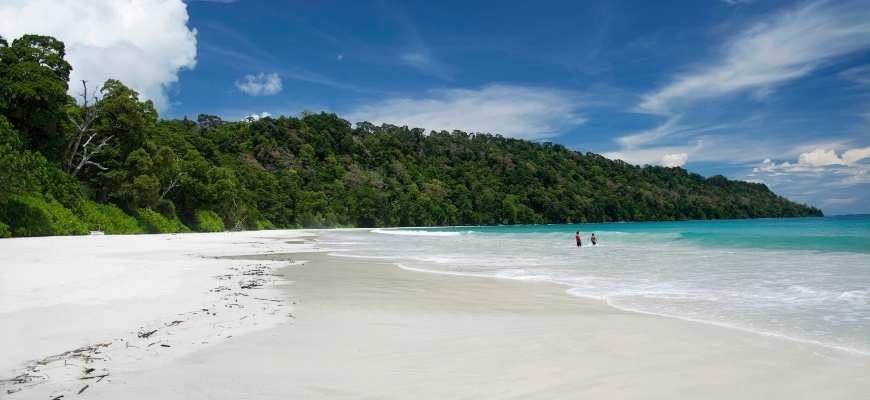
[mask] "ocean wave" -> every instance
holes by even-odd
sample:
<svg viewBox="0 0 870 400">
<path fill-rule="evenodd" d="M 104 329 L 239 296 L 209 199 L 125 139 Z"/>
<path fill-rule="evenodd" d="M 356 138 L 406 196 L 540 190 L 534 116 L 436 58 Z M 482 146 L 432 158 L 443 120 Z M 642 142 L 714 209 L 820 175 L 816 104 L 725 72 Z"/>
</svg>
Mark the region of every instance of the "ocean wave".
<svg viewBox="0 0 870 400">
<path fill-rule="evenodd" d="M 462 232 L 431 231 L 423 230 L 415 230 L 393 229 L 375 229 L 370 231 L 371 233 L 382 234 L 394 235 L 411 236 L 437 236 L 441 237 L 454 236 L 459 236 L 463 234 Z"/>
</svg>

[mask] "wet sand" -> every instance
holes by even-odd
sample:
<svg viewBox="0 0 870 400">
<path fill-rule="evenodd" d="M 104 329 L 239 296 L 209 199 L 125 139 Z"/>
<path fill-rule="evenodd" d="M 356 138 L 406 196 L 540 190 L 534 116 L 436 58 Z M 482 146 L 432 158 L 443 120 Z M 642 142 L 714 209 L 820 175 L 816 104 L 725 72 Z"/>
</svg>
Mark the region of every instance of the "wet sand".
<svg viewBox="0 0 870 400">
<path fill-rule="evenodd" d="M 392 265 L 359 259 L 332 257 L 319 252 L 289 255 L 275 254 L 242 259 L 307 260 L 306 264 L 289 266 L 280 270 L 291 284 L 282 287 L 294 311 L 289 323 L 231 338 L 219 344 L 159 363 L 118 372 L 109 384 L 87 394 L 89 398 L 213 399 L 362 398 L 393 399 L 497 398 L 502 399 L 557 398 L 856 399 L 870 393 L 870 358 L 775 338 L 692 322 L 616 310 L 601 303 L 566 295 L 563 287 L 551 284 L 441 275 L 403 270 Z"/>
</svg>

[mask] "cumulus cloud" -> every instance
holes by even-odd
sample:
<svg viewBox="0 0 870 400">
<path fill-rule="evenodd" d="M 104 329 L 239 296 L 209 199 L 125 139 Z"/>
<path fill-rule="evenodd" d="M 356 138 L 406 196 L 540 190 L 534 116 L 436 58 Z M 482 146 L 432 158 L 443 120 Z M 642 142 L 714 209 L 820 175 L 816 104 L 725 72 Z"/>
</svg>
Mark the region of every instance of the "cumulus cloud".
<svg viewBox="0 0 870 400">
<path fill-rule="evenodd" d="M 70 94 L 76 96 L 80 90 L 79 81 L 86 80 L 94 85 L 101 84 L 108 79 L 117 79 L 136 90 L 145 98 L 153 101 L 158 110 L 165 110 L 169 105 L 167 89 L 178 80 L 179 70 L 195 68 L 196 60 L 196 31 L 187 27 L 189 17 L 185 3 L 180 0 L 4 0 L 0 5 L 0 34 L 11 40 L 27 33 L 51 35 L 66 43 L 67 59 L 73 67 L 70 80 Z"/>
<path fill-rule="evenodd" d="M 247 75 L 234 83 L 236 87 L 243 92 L 253 96 L 273 95 L 282 91 L 282 81 L 280 76 L 276 73 L 260 73 L 256 75 Z"/>
<path fill-rule="evenodd" d="M 687 161 L 688 157 L 687 153 L 674 153 L 672 154 L 666 154 L 662 157 L 661 161 L 661 165 L 667 167 L 680 167 L 684 165 Z"/>
<path fill-rule="evenodd" d="M 870 47 L 870 8 L 860 2 L 839 2 L 819 1 L 805 4 L 761 21 L 739 34 L 726 44 L 719 58 L 691 72 L 676 76 L 671 83 L 656 91 L 646 95 L 638 107 L 641 111 L 660 114 L 668 114 L 681 105 L 696 100 L 751 90 L 760 93 L 770 92 L 777 85 L 806 75 L 835 58 Z"/>
<path fill-rule="evenodd" d="M 870 164 L 863 161 L 870 158 L 870 147 L 848 149 L 839 156 L 834 150 L 820 148 L 799 155 L 797 162 L 785 161 L 781 163 L 777 163 L 768 158 L 763 160 L 759 165 L 753 168 L 751 176 L 782 176 L 786 175 L 828 177 L 839 184 L 845 186 L 870 183 Z"/>
<path fill-rule="evenodd" d="M 248 115 L 243 118 L 242 117 L 242 121 L 247 122 L 251 122 L 256 121 L 263 118 L 269 117 L 272 115 L 269 113 L 264 111 L 258 114 L 257 113 L 253 113 Z"/>
<path fill-rule="evenodd" d="M 394 98 L 363 106 L 351 111 L 348 115 L 351 121 L 367 121 L 378 124 L 385 123 L 436 130 L 458 130 L 499 134 L 506 136 L 529 139 L 553 138 L 561 128 L 580 125 L 585 121 L 577 112 L 582 103 L 576 94 L 553 89 L 508 85 L 491 85 L 478 89 L 448 89 L 430 90 L 424 98 Z"/>
</svg>

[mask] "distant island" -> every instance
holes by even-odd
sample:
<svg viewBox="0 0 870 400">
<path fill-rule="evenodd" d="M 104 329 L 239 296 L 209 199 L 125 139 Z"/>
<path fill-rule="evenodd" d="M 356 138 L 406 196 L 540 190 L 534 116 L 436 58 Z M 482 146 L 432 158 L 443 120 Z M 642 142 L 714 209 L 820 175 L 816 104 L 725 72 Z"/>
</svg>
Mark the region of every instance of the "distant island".
<svg viewBox="0 0 870 400">
<path fill-rule="evenodd" d="M 140 101 L 137 93 L 117 80 L 109 80 L 96 90 L 88 83 L 68 82 L 70 70 L 63 43 L 48 36 L 26 35 L 9 43 L 0 37 L 0 237 L 79 234 L 97 231 L 113 234 L 316 227 L 365 227 L 519 224 L 822 216 L 820 209 L 788 201 L 761 184 L 729 180 L 722 176 L 703 177 L 680 168 L 633 165 L 591 153 L 580 153 L 552 143 L 539 143 L 488 134 L 435 131 L 363 122 L 354 124 L 328 113 L 305 113 L 299 117 L 260 118 L 231 123 L 213 115 L 199 115 L 196 120 L 161 120 L 151 101 Z M 82 98 L 78 101 L 67 94 L 70 83 L 81 87 Z"/>
</svg>

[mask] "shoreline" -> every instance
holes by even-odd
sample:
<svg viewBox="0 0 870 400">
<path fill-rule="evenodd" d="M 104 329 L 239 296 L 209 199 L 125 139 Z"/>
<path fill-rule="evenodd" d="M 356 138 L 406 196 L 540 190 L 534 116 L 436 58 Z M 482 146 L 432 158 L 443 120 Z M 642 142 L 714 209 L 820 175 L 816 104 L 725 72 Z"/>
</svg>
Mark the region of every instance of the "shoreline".
<svg viewBox="0 0 870 400">
<path fill-rule="evenodd" d="M 571 285 L 551 280 L 529 280 L 481 274 L 447 271 L 430 270 L 405 266 L 400 262 L 391 262 L 398 268 L 412 272 L 435 274 L 451 276 L 492 279 L 522 282 L 528 282 L 552 284 L 561 287 L 569 287 L 565 291 L 565 295 L 598 302 L 605 306 L 621 311 L 678 320 L 692 323 L 701 324 L 763 336 L 806 345 L 816 346 L 824 350 L 841 352 L 853 355 L 870 357 L 870 353 L 856 349 L 808 339 L 804 339 L 774 332 L 755 330 L 726 323 L 668 314 L 652 312 L 622 307 L 613 304 L 606 298 L 596 297 L 571 293 Z M 327 251 L 328 256 L 367 259 L 375 262 L 383 261 L 383 258 L 351 255 L 342 255 Z"/>
<path fill-rule="evenodd" d="M 343 259 L 323 253 L 264 254 L 238 257 L 253 260 L 305 259 L 305 263 L 280 269 L 293 284 L 282 288 L 297 303 L 294 320 L 170 362 L 169 371 L 186 371 L 181 376 L 161 369 L 144 371 L 124 387 L 108 387 L 103 399 L 129 392 L 146 392 L 165 398 L 187 398 L 194 394 L 211 398 L 235 398 L 255 393 L 262 398 L 406 398 L 410 392 L 421 398 L 556 398 L 586 396 L 613 398 L 851 398 L 870 389 L 864 373 L 870 366 L 870 358 L 820 351 L 817 347 L 704 324 L 619 310 L 598 301 L 567 295 L 561 286 L 546 282 L 529 282 L 431 274 L 403 270 L 388 262 Z"/>
</svg>

